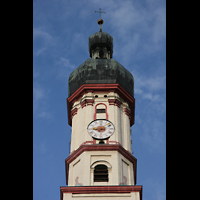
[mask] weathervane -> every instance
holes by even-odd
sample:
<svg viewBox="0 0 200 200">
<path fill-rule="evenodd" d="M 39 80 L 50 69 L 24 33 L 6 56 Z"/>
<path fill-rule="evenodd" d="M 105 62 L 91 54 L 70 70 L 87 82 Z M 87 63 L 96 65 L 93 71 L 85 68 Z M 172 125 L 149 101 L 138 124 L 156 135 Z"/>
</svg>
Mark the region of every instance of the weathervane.
<svg viewBox="0 0 200 200">
<path fill-rule="evenodd" d="M 99 10 L 100 11 L 94 11 L 100 13 L 100 19 L 96 22 L 100 25 L 100 29 L 99 32 L 102 32 L 102 27 L 101 26 L 103 23 L 103 19 L 101 19 L 101 13 L 106 13 L 107 12 L 102 12 L 100 7 Z"/>
</svg>

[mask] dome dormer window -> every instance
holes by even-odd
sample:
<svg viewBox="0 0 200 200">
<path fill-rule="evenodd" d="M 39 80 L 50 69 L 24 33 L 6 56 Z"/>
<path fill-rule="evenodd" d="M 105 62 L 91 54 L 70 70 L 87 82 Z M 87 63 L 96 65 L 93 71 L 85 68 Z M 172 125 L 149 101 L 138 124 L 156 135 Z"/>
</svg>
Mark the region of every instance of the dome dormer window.
<svg viewBox="0 0 200 200">
<path fill-rule="evenodd" d="M 101 49 L 99 52 L 99 57 L 102 59 L 104 57 L 104 53 Z"/>
</svg>

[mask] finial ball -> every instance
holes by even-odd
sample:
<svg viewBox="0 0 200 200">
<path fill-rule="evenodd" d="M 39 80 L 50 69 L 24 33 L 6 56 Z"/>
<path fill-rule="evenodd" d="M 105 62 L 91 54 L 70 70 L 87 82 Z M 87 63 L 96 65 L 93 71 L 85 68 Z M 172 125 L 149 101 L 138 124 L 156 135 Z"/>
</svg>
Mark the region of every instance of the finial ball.
<svg viewBox="0 0 200 200">
<path fill-rule="evenodd" d="M 100 25 L 103 24 L 103 19 L 100 19 L 96 22 Z"/>
</svg>

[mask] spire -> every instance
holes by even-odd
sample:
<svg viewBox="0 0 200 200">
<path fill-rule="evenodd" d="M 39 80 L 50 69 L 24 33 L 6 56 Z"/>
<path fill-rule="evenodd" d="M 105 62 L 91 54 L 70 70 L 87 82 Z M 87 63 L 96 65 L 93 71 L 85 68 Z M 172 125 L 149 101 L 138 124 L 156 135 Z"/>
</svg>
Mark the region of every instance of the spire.
<svg viewBox="0 0 200 200">
<path fill-rule="evenodd" d="M 96 22 L 100 25 L 100 29 L 99 32 L 102 32 L 102 27 L 101 26 L 103 23 L 103 19 L 101 19 L 101 13 L 106 13 L 107 12 L 102 12 L 100 7 L 99 10 L 100 11 L 94 11 L 100 13 L 100 19 Z"/>
</svg>

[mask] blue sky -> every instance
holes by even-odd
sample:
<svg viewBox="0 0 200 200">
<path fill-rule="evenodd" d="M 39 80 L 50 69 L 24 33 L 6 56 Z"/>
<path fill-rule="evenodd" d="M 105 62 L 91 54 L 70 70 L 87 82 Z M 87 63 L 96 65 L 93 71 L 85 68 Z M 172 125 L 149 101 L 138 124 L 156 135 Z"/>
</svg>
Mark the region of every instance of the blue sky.
<svg viewBox="0 0 200 200">
<path fill-rule="evenodd" d="M 133 74 L 134 78 L 134 96 L 136 100 L 135 117 L 135 123 L 132 127 L 132 147 L 134 155 L 137 159 L 137 185 L 143 185 L 143 200 L 166 200 L 166 147 L 166 0 L 68 0 L 33 0 L 33 200 L 54 200 L 60 198 L 60 186 L 65 186 L 65 165 L 64 160 L 69 156 L 69 145 L 71 128 L 68 124 L 66 99 L 68 96 L 68 77 L 72 71 L 89 58 L 88 45 L 88 37 L 99 30 L 97 22 L 100 15 L 94 12 L 100 8 L 107 13 L 101 15 L 104 22 L 102 29 L 113 37 L 114 48 L 113 59 L 115 59 Z"/>
</svg>

